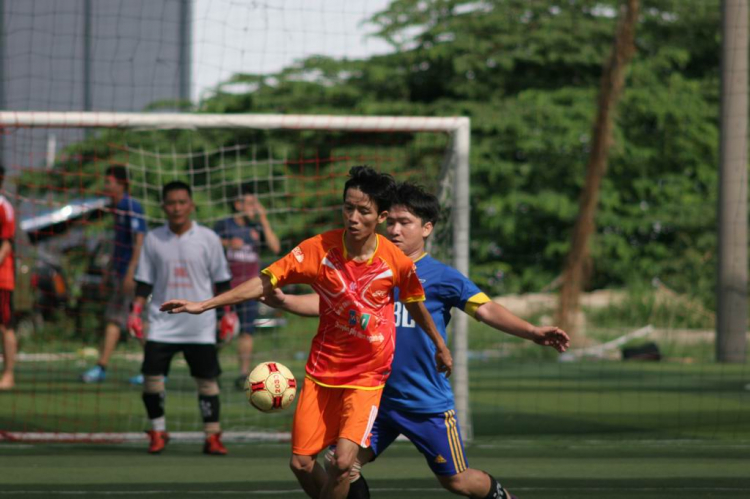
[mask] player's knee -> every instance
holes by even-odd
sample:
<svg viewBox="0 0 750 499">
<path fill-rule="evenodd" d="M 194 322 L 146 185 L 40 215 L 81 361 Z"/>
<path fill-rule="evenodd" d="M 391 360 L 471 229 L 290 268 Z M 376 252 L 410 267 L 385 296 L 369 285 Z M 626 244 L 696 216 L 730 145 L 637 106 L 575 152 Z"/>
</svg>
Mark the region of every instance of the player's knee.
<svg viewBox="0 0 750 499">
<path fill-rule="evenodd" d="M 212 396 L 219 395 L 220 392 L 218 383 L 216 379 L 195 378 L 197 384 L 198 390 L 198 394 L 206 396 Z"/>
<path fill-rule="evenodd" d="M 340 454 L 335 451 L 330 461 L 329 469 L 333 474 L 338 475 L 349 474 L 356 460 L 356 454 L 348 455 L 350 454 Z"/>
<path fill-rule="evenodd" d="M 312 474 L 315 464 L 315 456 L 309 456 L 293 455 L 290 461 L 290 468 L 296 475 L 301 474 Z"/>
<path fill-rule="evenodd" d="M 161 393 L 165 391 L 165 387 L 164 376 L 160 375 L 144 375 L 144 380 L 143 389 L 144 393 Z"/>
<path fill-rule="evenodd" d="M 469 484 L 465 473 L 459 473 L 457 474 L 448 476 L 446 475 L 438 475 L 437 478 L 442 487 L 450 492 L 459 495 L 464 495 L 466 496 L 470 494 Z"/>
</svg>

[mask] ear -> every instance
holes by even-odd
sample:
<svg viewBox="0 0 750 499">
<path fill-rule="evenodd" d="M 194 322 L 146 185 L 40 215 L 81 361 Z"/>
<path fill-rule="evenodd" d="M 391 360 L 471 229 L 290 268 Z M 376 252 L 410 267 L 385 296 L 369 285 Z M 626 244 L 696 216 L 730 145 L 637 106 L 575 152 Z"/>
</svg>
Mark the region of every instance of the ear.
<svg viewBox="0 0 750 499">
<path fill-rule="evenodd" d="M 422 237 L 425 239 L 429 237 L 433 231 L 434 230 L 434 226 L 431 221 L 430 223 L 429 221 L 423 225 L 422 228 Z"/>
<path fill-rule="evenodd" d="M 389 213 L 387 210 L 386 211 L 382 211 L 378 216 L 378 224 L 385 222 Z"/>
</svg>

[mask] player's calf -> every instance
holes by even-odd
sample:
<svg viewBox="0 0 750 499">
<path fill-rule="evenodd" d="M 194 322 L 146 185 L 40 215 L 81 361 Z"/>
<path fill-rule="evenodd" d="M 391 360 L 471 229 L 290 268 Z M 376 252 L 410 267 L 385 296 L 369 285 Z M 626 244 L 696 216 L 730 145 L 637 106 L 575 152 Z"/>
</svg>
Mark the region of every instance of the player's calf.
<svg viewBox="0 0 750 499">
<path fill-rule="evenodd" d="M 485 472 L 469 468 L 460 473 L 452 475 L 437 475 L 438 480 L 445 489 L 457 495 L 469 497 L 476 499 L 515 499 L 494 477 Z"/>
</svg>

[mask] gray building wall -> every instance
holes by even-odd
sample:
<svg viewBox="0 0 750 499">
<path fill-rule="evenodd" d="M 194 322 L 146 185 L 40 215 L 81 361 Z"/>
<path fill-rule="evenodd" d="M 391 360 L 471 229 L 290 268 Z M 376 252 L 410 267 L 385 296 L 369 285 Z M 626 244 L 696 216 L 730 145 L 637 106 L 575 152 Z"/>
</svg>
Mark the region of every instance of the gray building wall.
<svg viewBox="0 0 750 499">
<path fill-rule="evenodd" d="M 189 99 L 190 81 L 190 18 L 191 0 L 0 0 L 1 27 L 0 42 L 0 107 L 7 110 L 28 111 L 142 111 L 155 102 Z M 3 137 L 3 160 L 12 169 L 43 166 L 46 161 L 49 137 L 54 135 L 58 152 L 67 143 L 81 139 L 83 131 L 78 130 L 11 130 Z"/>
</svg>

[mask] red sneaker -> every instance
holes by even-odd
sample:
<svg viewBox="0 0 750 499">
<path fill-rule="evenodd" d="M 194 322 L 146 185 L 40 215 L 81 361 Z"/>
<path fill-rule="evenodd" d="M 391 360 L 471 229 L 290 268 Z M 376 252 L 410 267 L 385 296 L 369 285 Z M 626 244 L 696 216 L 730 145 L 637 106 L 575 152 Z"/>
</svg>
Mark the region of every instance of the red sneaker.
<svg viewBox="0 0 750 499">
<path fill-rule="evenodd" d="M 146 432 L 149 438 L 150 442 L 148 452 L 152 454 L 157 454 L 162 452 L 166 446 L 169 440 L 169 436 L 167 432 L 163 431 L 158 431 L 150 430 Z"/>
<path fill-rule="evenodd" d="M 210 455 L 225 455 L 229 452 L 227 450 L 221 441 L 221 432 L 212 434 L 207 437 L 204 444 L 203 453 Z"/>
</svg>

